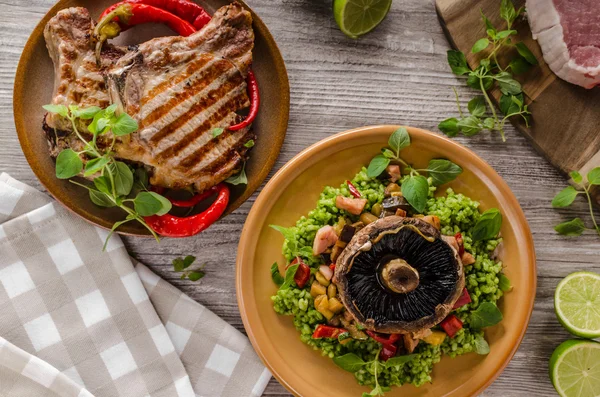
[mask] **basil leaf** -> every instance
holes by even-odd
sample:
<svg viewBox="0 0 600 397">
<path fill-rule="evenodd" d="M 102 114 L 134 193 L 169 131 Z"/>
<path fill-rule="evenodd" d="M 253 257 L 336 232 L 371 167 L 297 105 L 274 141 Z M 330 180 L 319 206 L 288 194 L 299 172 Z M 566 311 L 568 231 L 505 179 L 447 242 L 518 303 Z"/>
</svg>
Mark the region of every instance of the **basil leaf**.
<svg viewBox="0 0 600 397">
<path fill-rule="evenodd" d="M 572 204 L 576 198 L 579 193 L 573 186 L 569 186 L 564 189 L 556 195 L 552 201 L 552 206 L 555 208 L 559 208 L 566 207 Z"/>
<path fill-rule="evenodd" d="M 522 88 L 520 83 L 513 78 L 509 72 L 502 72 L 492 77 L 497 81 L 500 88 L 503 94 L 507 95 L 508 94 L 516 95 L 522 92 Z"/>
<path fill-rule="evenodd" d="M 432 159 L 429 163 L 427 169 L 428 173 L 432 180 L 434 186 L 439 186 L 449 182 L 453 180 L 463 172 L 462 168 L 456 164 L 448 160 L 444 159 Z"/>
<path fill-rule="evenodd" d="M 588 183 L 592 185 L 600 185 L 600 167 L 597 167 L 593 169 L 587 174 Z"/>
<path fill-rule="evenodd" d="M 333 362 L 341 368 L 349 372 L 355 372 L 359 370 L 368 363 L 363 360 L 357 355 L 353 353 L 349 353 L 335 358 L 333 358 Z"/>
<path fill-rule="evenodd" d="M 139 126 L 136 120 L 134 119 L 126 113 L 122 113 L 111 126 L 112 133 L 116 136 L 124 136 L 132 133 L 138 130 Z"/>
<path fill-rule="evenodd" d="M 445 120 L 444 120 L 438 124 L 438 128 L 445 134 L 451 137 L 455 137 L 458 133 L 459 131 L 458 124 L 458 120 L 455 118 L 449 118 Z"/>
<path fill-rule="evenodd" d="M 112 187 L 110 179 L 106 176 L 97 176 L 93 181 L 95 186 L 97 190 L 110 196 L 112 196 Z"/>
<path fill-rule="evenodd" d="M 196 257 L 191 255 L 187 255 L 183 260 L 183 268 L 185 269 L 187 268 L 195 262 L 196 258 Z"/>
<path fill-rule="evenodd" d="M 284 279 L 281 275 L 279 271 L 278 264 L 276 261 L 271 267 L 271 276 L 273 281 L 276 285 L 280 287 L 284 283 Z"/>
<path fill-rule="evenodd" d="M 295 264 L 293 265 L 288 267 L 286 271 L 284 281 L 280 288 L 280 290 L 286 290 L 295 285 L 294 277 L 299 266 L 299 264 Z"/>
<path fill-rule="evenodd" d="M 555 231 L 562 235 L 569 236 L 580 236 L 584 232 L 586 228 L 584 222 L 580 218 L 576 218 L 570 221 L 564 222 L 554 227 Z"/>
<path fill-rule="evenodd" d="M 84 176 L 87 177 L 92 175 L 102 170 L 110 161 L 110 157 L 106 156 L 101 156 L 103 157 L 96 158 L 91 160 L 86 163 L 85 168 Z"/>
<path fill-rule="evenodd" d="M 230 177 L 225 180 L 225 182 L 230 184 L 233 185 L 247 184 L 248 180 L 245 171 L 245 163 L 241 171 L 236 175 Z"/>
<path fill-rule="evenodd" d="M 503 319 L 503 315 L 495 304 L 490 302 L 482 302 L 476 310 L 471 313 L 469 322 L 472 329 L 478 330 L 484 328 L 492 326 L 497 324 Z"/>
<path fill-rule="evenodd" d="M 184 262 L 182 258 L 178 257 L 178 258 L 173 259 L 172 263 L 174 268 L 174 271 L 177 272 L 182 272 L 184 269 Z"/>
<path fill-rule="evenodd" d="M 149 179 L 147 171 L 143 168 L 137 168 L 134 172 L 134 183 L 132 189 L 135 195 L 141 191 L 148 189 L 149 183 Z"/>
<path fill-rule="evenodd" d="M 485 118 L 483 121 L 483 126 L 488 129 L 490 130 L 494 128 L 496 124 L 496 123 L 494 118 L 488 117 L 490 118 Z"/>
<path fill-rule="evenodd" d="M 133 185 L 134 178 L 131 170 L 128 165 L 122 162 L 116 161 L 108 167 L 109 171 L 113 176 L 115 187 L 116 194 L 120 196 L 127 196 L 131 192 Z"/>
<path fill-rule="evenodd" d="M 488 38 L 483 38 L 476 41 L 471 50 L 472 53 L 476 53 L 480 52 L 489 46 L 490 42 L 489 42 Z"/>
<path fill-rule="evenodd" d="M 109 123 L 109 119 L 105 117 L 105 109 L 95 114 L 92 121 L 88 126 L 88 131 L 94 134 L 101 134 L 105 132 L 107 128 Z"/>
<path fill-rule="evenodd" d="M 490 33 L 490 29 L 493 33 L 494 37 L 495 37 L 496 31 L 496 29 L 489 19 L 486 17 L 482 10 L 483 9 L 480 9 L 480 13 L 484 22 L 486 29 L 488 32 L 489 35 Z"/>
<path fill-rule="evenodd" d="M 521 110 L 519 105 L 515 98 L 522 104 L 523 102 L 523 95 L 522 93 L 515 96 L 513 95 L 502 95 L 500 99 L 499 105 L 500 109 L 505 116 L 510 114 L 517 113 Z"/>
<path fill-rule="evenodd" d="M 518 58 L 514 58 L 509 64 L 509 67 L 513 73 L 517 75 L 522 74 L 526 72 L 531 68 L 531 64 L 527 62 L 524 58 L 520 57 L 516 57 Z"/>
<path fill-rule="evenodd" d="M 483 335 L 479 334 L 480 335 L 477 335 L 474 341 L 475 347 L 475 352 L 480 355 L 485 355 L 489 354 L 490 350 L 489 344 L 488 343 Z"/>
<path fill-rule="evenodd" d="M 513 23 L 517 16 L 517 14 L 513 4 L 511 0 L 503 0 L 501 1 L 500 10 L 500 15 L 502 19 L 506 20 L 509 26 Z"/>
<path fill-rule="evenodd" d="M 65 149 L 58 154 L 56 161 L 56 168 L 55 172 L 57 178 L 62 179 L 67 179 L 73 177 L 77 175 L 82 171 L 83 167 L 83 163 L 81 159 L 77 153 L 71 149 Z"/>
<path fill-rule="evenodd" d="M 383 148 L 382 151 L 382 155 L 387 158 L 390 159 L 391 159 L 396 157 L 396 153 L 395 155 L 394 152 L 387 148 Z"/>
<path fill-rule="evenodd" d="M 47 112 L 58 114 L 63 117 L 68 117 L 69 112 L 68 108 L 64 105 L 59 105 L 50 104 L 42 106 Z"/>
<path fill-rule="evenodd" d="M 468 116 L 468 117 L 461 119 L 457 124 L 458 129 L 462 132 L 467 136 L 472 136 L 480 132 L 482 128 L 481 129 L 480 123 L 480 119 L 474 116 Z"/>
<path fill-rule="evenodd" d="M 503 39 L 511 35 L 513 35 L 517 34 L 517 31 L 515 30 L 502 30 L 504 31 L 497 32 L 496 38 L 499 39 Z"/>
<path fill-rule="evenodd" d="M 252 140 L 247 141 L 244 145 L 244 147 L 248 148 L 252 148 L 255 144 L 255 141 L 251 139 Z"/>
<path fill-rule="evenodd" d="M 578 184 L 582 183 L 583 179 L 582 175 L 577 171 L 573 171 L 569 174 L 573 181 Z"/>
<path fill-rule="evenodd" d="M 191 271 L 187 276 L 190 281 L 197 281 L 205 276 L 205 273 L 201 271 Z"/>
<path fill-rule="evenodd" d="M 390 137 L 388 141 L 389 146 L 398 154 L 400 150 L 401 150 L 407 147 L 411 144 L 410 136 L 406 128 L 402 127 L 396 130 Z"/>
<path fill-rule="evenodd" d="M 495 238 L 498 234 L 501 228 L 502 222 L 502 215 L 497 208 L 491 208 L 483 213 L 478 220 L 472 231 L 472 237 L 473 241 L 478 241 L 490 239 Z"/>
<path fill-rule="evenodd" d="M 457 75 L 463 75 L 472 71 L 468 66 L 467 61 L 465 56 L 462 52 L 455 50 L 447 50 L 447 59 L 453 73 Z"/>
<path fill-rule="evenodd" d="M 485 100 L 483 96 L 476 96 L 476 97 L 470 100 L 468 104 L 468 109 L 469 111 L 473 116 L 480 117 L 484 115 L 486 111 L 486 107 Z"/>
<path fill-rule="evenodd" d="M 96 106 L 86 107 L 88 108 L 78 109 L 80 108 L 71 109 L 71 112 L 74 117 L 84 120 L 92 119 L 96 114 L 102 110 L 102 109 Z"/>
<path fill-rule="evenodd" d="M 166 214 L 171 208 L 171 203 L 165 198 L 158 194 L 154 192 L 140 192 L 134 200 L 134 206 L 137 213 L 142 216 L 161 215 Z"/>
<path fill-rule="evenodd" d="M 513 289 L 510 281 L 507 276 L 502 273 L 502 274 L 499 275 L 499 287 L 503 292 L 507 292 Z"/>
<path fill-rule="evenodd" d="M 384 363 L 384 367 L 387 368 L 398 366 L 402 365 L 411 361 L 418 355 L 415 354 L 411 354 L 409 355 L 405 355 L 393 357 L 389 359 Z"/>
<path fill-rule="evenodd" d="M 102 192 L 93 189 L 89 189 L 89 192 L 90 200 L 95 204 L 102 207 L 113 207 L 117 205 L 110 199 L 108 195 Z"/>
<path fill-rule="evenodd" d="M 222 128 L 213 128 L 212 131 L 212 137 L 215 138 L 222 134 L 224 131 L 224 129 Z"/>
<path fill-rule="evenodd" d="M 115 112 L 117 108 L 117 104 L 113 104 L 104 109 L 105 114 L 110 117 L 110 116 L 114 115 Z"/>
<path fill-rule="evenodd" d="M 296 236 L 296 232 L 295 227 L 285 228 L 281 226 L 275 225 L 269 225 L 269 227 L 281 233 L 286 240 L 291 241 L 295 241 Z"/>
<path fill-rule="evenodd" d="M 401 189 L 403 197 L 405 198 L 418 213 L 423 213 L 426 207 L 429 191 L 429 185 L 426 178 L 420 175 L 418 176 L 411 176 L 402 183 Z"/>
<path fill-rule="evenodd" d="M 390 164 L 390 159 L 382 155 L 376 155 L 371 161 L 367 169 L 367 176 L 370 178 L 374 178 L 380 175 L 386 168 Z"/>
<path fill-rule="evenodd" d="M 534 65 L 538 65 L 538 61 L 534 54 L 530 51 L 530 49 L 522 42 L 518 42 L 515 46 L 518 52 L 529 64 Z"/>
</svg>

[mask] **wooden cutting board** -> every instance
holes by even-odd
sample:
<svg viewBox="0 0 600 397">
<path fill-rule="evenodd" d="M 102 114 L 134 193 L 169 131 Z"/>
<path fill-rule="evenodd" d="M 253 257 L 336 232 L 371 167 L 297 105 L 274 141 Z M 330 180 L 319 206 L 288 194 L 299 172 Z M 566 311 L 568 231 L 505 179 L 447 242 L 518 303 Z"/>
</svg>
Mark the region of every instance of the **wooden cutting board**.
<svg viewBox="0 0 600 397">
<path fill-rule="evenodd" d="M 520 20 L 513 26 L 519 33 L 518 40 L 524 42 L 536 56 L 541 64 L 524 74 L 517 76 L 529 98 L 532 121 L 529 128 L 514 117 L 513 123 L 552 164 L 565 174 L 576 169 L 584 175 L 592 168 L 600 166 L 600 86 L 589 90 L 566 82 L 560 79 L 552 72 L 544 61 L 540 47 L 532 37 L 530 28 L 526 20 Z M 451 45 L 465 54 L 471 67 L 478 64 L 478 54 L 471 54 L 471 47 L 477 40 L 486 36 L 485 28 L 481 18 L 480 10 L 501 30 L 506 27 L 506 23 L 500 21 L 500 0 L 436 0 L 436 7 L 442 26 Z M 525 0 L 513 0 L 517 8 L 524 5 Z M 512 55 L 506 52 L 500 56 L 500 63 L 506 65 L 507 61 L 503 62 L 504 57 Z M 600 205 L 600 188 L 595 191 L 596 202 Z M 500 91 L 493 93 L 495 100 L 499 99 Z"/>
</svg>

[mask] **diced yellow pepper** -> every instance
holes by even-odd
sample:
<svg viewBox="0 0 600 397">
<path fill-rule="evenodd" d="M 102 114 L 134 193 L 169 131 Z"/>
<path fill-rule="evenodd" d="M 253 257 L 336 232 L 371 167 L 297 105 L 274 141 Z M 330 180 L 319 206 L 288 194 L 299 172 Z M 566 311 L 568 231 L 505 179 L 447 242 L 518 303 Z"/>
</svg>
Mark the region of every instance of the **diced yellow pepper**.
<svg viewBox="0 0 600 397">
<path fill-rule="evenodd" d="M 336 314 L 340 312 L 344 307 L 342 303 L 337 299 L 334 297 L 332 298 L 330 298 L 328 302 L 328 306 L 329 310 Z"/>
<path fill-rule="evenodd" d="M 327 294 L 329 298 L 333 298 L 335 297 L 337 293 L 337 289 L 335 285 L 335 284 L 331 283 L 327 288 Z"/>
<path fill-rule="evenodd" d="M 314 303 L 315 303 L 315 307 L 317 311 L 325 310 L 329 310 L 329 305 L 327 296 L 323 294 L 316 297 Z"/>
<path fill-rule="evenodd" d="M 330 285 L 330 280 L 327 280 L 324 275 L 320 272 L 317 272 L 315 275 L 317 281 L 322 285 L 326 287 Z"/>
<path fill-rule="evenodd" d="M 313 298 L 315 298 L 320 295 L 325 295 L 327 291 L 325 286 L 321 285 L 318 281 L 313 281 L 312 285 L 311 286 L 310 293 Z"/>
<path fill-rule="evenodd" d="M 445 332 L 441 331 L 434 330 L 430 335 L 422 339 L 426 342 L 431 345 L 437 346 L 442 344 L 447 336 Z"/>
</svg>

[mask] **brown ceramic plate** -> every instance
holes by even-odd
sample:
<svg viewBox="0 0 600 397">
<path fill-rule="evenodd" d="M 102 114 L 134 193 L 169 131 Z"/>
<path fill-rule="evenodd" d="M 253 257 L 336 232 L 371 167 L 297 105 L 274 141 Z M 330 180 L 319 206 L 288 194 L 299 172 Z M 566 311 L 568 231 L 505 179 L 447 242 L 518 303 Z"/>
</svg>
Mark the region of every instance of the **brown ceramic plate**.
<svg viewBox="0 0 600 397">
<path fill-rule="evenodd" d="M 281 248 L 283 240 L 280 234 L 267 226 L 273 224 L 289 227 L 316 206 L 319 195 L 325 186 L 337 186 L 355 175 L 384 146 L 397 126 L 376 126 L 347 131 L 323 140 L 303 151 L 284 166 L 268 183 L 255 202 L 243 230 L 238 250 L 236 282 L 238 302 L 245 328 L 256 351 L 275 377 L 293 394 L 305 397 L 358 396 L 369 389 L 358 385 L 352 374 L 337 367 L 332 361 L 301 342 L 290 317 L 274 313 L 270 297 L 278 290 L 271 279 L 270 267 L 273 262 L 284 263 Z M 506 274 L 515 288 L 499 302 L 505 319 L 496 326 L 486 329 L 486 337 L 492 349 L 488 356 L 469 354 L 453 359 L 446 357 L 433 367 L 433 383 L 419 388 L 408 385 L 393 388 L 386 396 L 392 397 L 437 396 L 467 397 L 477 395 L 501 373 L 519 346 L 527 327 L 534 301 L 536 286 L 536 263 L 532 237 L 524 215 L 516 199 L 507 185 L 491 167 L 471 151 L 441 136 L 420 129 L 408 128 L 413 144 L 402 152 L 403 158 L 419 168 L 425 168 L 431 158 L 446 158 L 460 165 L 465 171 L 448 186 L 479 201 L 483 209 L 498 207 L 504 216 L 501 233 L 504 239 L 504 251 L 503 260 Z"/>
<path fill-rule="evenodd" d="M 48 147 L 41 127 L 44 112 L 41 106 L 51 102 L 54 78 L 54 68 L 45 45 L 43 30 L 47 22 L 60 10 L 68 7 L 79 6 L 88 8 L 92 16 L 98 16 L 107 7 L 118 0 L 61 0 L 48 12 L 34 30 L 26 44 L 17 69 L 14 90 L 14 115 L 17 132 L 24 153 L 32 169 L 41 182 L 56 199 L 77 214 L 101 227 L 110 228 L 114 222 L 124 218 L 124 213 L 118 209 L 106 209 L 95 206 L 89 199 L 87 191 L 55 176 L 55 164 L 48 154 Z M 272 36 L 260 18 L 252 11 L 255 34 L 255 47 L 253 53 L 253 69 L 259 83 L 261 98 L 261 106 L 258 116 L 253 125 L 258 138 L 246 166 L 248 186 L 239 185 L 232 188 L 232 194 L 226 215 L 237 208 L 259 187 L 275 163 L 286 133 L 289 111 L 289 84 L 286 70 L 282 57 Z M 139 26 L 126 32 L 114 42 L 118 44 L 135 44 L 160 36 L 174 35 L 172 31 L 161 25 L 150 24 Z M 122 234 L 149 235 L 148 231 L 138 223 L 130 222 L 118 229 Z M 220 7 L 230 3 L 226 0 L 197 1 L 211 14 Z"/>
</svg>

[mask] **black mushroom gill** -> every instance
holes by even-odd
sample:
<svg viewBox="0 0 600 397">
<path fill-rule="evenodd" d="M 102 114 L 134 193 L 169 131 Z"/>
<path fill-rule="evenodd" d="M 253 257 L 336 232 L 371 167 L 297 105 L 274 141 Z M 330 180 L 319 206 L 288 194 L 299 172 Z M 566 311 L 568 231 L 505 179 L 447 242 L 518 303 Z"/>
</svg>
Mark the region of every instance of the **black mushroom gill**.
<svg viewBox="0 0 600 397">
<path fill-rule="evenodd" d="M 419 219 L 394 216 L 389 216 L 371 223 L 356 234 L 338 258 L 335 273 L 335 281 L 343 303 L 346 308 L 360 324 L 370 330 L 385 333 L 408 333 L 430 328 L 442 321 L 449 313 L 464 288 L 464 275 L 462 263 L 454 249 L 442 239 L 439 231 L 429 224 Z"/>
</svg>

